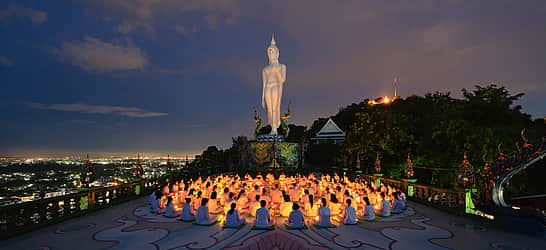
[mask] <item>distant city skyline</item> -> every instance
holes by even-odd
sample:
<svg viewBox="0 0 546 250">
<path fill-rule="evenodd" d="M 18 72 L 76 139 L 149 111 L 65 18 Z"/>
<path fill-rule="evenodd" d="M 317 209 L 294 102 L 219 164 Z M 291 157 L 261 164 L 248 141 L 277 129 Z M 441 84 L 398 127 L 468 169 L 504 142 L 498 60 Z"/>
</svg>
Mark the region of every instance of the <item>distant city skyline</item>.
<svg viewBox="0 0 546 250">
<path fill-rule="evenodd" d="M 252 117 L 253 107 L 259 107 L 260 117 L 266 117 L 261 107 L 261 70 L 267 63 L 266 49 L 273 33 L 280 51 L 280 59 L 288 68 L 281 109 L 285 110 L 290 100 L 292 110 L 291 123 L 309 127 L 315 118 L 334 115 L 339 108 L 355 102 L 393 94 L 392 77 L 397 76 L 397 91 L 403 97 L 441 91 L 460 99 L 462 88 L 473 89 L 474 85 L 495 84 L 506 87 L 513 94 L 522 92 L 526 94 L 517 104 L 536 119 L 546 116 L 546 70 L 546 3 L 540 0 L 518 1 L 352 1 L 257 1 L 243 0 L 209 1 L 180 0 L 140 1 L 124 0 L 66 1 L 9 0 L 0 2 L 0 74 L 2 78 L 0 97 L 0 156 L 59 156 L 101 153 L 132 155 L 137 153 L 165 155 L 200 154 L 207 146 L 230 147 L 233 137 L 241 135 L 251 137 L 254 125 Z"/>
</svg>

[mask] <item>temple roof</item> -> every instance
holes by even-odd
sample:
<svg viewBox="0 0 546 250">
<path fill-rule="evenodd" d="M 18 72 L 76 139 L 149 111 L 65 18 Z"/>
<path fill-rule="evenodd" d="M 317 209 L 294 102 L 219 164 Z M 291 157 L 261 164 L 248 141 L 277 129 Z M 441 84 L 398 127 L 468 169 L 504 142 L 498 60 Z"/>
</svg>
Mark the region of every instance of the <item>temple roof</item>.
<svg viewBox="0 0 546 250">
<path fill-rule="evenodd" d="M 319 130 L 314 138 L 322 138 L 341 137 L 345 137 L 346 135 L 344 131 L 330 118 L 328 120 L 323 127 Z"/>
</svg>

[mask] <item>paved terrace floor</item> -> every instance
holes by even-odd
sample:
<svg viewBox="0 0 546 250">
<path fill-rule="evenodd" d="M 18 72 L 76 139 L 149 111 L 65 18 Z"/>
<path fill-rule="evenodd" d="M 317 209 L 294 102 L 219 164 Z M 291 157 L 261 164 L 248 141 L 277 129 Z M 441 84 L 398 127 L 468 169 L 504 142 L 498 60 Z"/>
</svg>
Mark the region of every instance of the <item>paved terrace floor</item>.
<svg viewBox="0 0 546 250">
<path fill-rule="evenodd" d="M 222 229 L 218 224 L 210 227 L 197 226 L 158 215 L 150 214 L 145 197 L 95 212 L 85 216 L 73 219 L 13 238 L 0 242 L 0 249 L 183 249 L 399 249 L 546 249 L 546 239 L 508 232 L 464 217 L 455 216 L 417 203 L 408 202 L 409 209 L 403 214 L 373 222 L 366 222 L 352 226 L 342 225 L 336 228 L 322 229 L 311 227 L 306 230 L 288 230 L 280 224 L 284 218 L 276 218 L 277 228 L 272 231 L 252 231 L 250 223 L 239 229 Z"/>
</svg>

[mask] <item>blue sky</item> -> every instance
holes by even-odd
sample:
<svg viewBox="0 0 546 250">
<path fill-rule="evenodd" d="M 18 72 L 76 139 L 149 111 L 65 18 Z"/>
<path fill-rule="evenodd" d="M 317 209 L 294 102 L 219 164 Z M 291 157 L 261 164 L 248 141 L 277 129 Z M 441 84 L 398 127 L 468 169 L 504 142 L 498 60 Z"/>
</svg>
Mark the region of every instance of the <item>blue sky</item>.
<svg viewBox="0 0 546 250">
<path fill-rule="evenodd" d="M 546 116 L 546 48 L 546 3 L 542 1 L 429 1 L 330 1 L 170 0 L 2 1 L 0 5 L 0 68 L 2 90 L 0 94 L 0 155 L 81 154 L 87 152 L 142 152 L 179 154 L 199 152 L 209 145 L 229 146 L 234 135 L 252 135 L 252 107 L 260 105 L 261 86 L 260 71 L 267 62 L 266 50 L 273 32 L 276 36 L 281 62 L 287 64 L 287 79 L 283 99 L 283 109 L 291 100 L 294 123 L 309 126 L 315 118 L 332 115 L 342 106 L 365 99 L 391 94 L 392 74 L 398 75 L 401 96 L 438 91 L 449 91 L 458 98 L 461 88 L 470 88 L 474 85 L 494 83 L 505 86 L 511 91 L 527 93 L 519 104 L 534 117 Z"/>
</svg>

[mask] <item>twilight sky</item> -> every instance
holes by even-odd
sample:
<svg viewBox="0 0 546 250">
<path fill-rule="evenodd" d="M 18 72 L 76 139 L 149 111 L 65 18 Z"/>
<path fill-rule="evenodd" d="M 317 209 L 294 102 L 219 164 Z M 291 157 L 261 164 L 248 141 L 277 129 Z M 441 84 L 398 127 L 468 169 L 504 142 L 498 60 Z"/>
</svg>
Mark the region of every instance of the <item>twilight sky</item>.
<svg viewBox="0 0 546 250">
<path fill-rule="evenodd" d="M 497 83 L 514 92 L 527 93 L 519 103 L 534 117 L 546 116 L 546 2 L 542 0 L 509 1 L 505 0 L 480 1 L 436 0 L 391 1 L 275 0 L 153 0 L 14 1 L 5 0 L 0 6 L 0 155 L 77 154 L 96 152 L 198 153 L 208 145 L 229 146 L 234 135 L 251 135 L 253 126 L 252 109 L 261 103 L 261 68 L 267 64 L 266 49 L 274 32 L 280 52 L 280 61 L 287 65 L 287 79 L 283 95 L 283 110 L 291 100 L 293 123 L 309 126 L 315 118 L 333 115 L 340 107 L 369 98 L 392 94 L 392 74 L 399 78 L 399 93 L 403 96 L 438 91 L 450 91 L 454 97 L 460 97 L 460 89 L 479 84 Z"/>
</svg>

